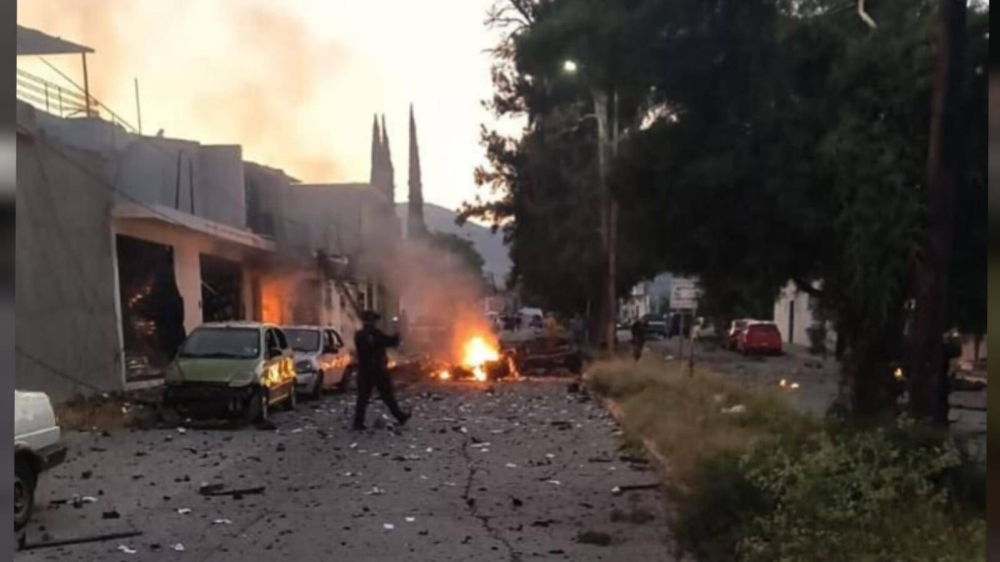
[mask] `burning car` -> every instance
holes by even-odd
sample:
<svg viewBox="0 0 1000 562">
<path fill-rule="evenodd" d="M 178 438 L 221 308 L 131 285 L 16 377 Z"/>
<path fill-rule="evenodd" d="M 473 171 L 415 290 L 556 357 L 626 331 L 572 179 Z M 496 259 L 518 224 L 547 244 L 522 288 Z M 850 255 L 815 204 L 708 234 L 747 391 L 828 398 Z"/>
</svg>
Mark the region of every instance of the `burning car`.
<svg viewBox="0 0 1000 562">
<path fill-rule="evenodd" d="M 463 346 L 460 360 L 455 364 L 450 365 L 439 361 L 431 367 L 431 376 L 440 380 L 471 380 L 481 382 L 504 379 L 517 376 L 518 372 L 511 353 L 502 349 L 498 343 L 491 343 L 485 336 L 471 336 Z"/>
</svg>

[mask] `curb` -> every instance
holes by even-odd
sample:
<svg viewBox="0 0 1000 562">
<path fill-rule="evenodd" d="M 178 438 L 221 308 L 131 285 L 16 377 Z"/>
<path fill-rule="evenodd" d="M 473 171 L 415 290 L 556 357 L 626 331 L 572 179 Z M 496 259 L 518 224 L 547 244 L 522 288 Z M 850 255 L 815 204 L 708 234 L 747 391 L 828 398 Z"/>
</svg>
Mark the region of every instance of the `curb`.
<svg viewBox="0 0 1000 562">
<path fill-rule="evenodd" d="M 669 477 L 669 466 L 665 457 L 658 449 L 653 441 L 644 437 L 641 441 L 644 452 L 659 465 L 664 478 Z M 608 398 L 600 397 L 599 399 L 601 403 L 620 427 L 622 426 L 622 419 L 624 415 L 619 404 L 613 400 Z"/>
</svg>

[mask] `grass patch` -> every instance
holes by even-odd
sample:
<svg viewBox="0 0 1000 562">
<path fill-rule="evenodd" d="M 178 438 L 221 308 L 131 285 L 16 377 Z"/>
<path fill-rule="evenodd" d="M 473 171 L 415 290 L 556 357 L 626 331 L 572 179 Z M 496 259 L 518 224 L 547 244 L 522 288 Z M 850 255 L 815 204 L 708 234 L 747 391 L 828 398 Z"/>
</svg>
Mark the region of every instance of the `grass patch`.
<svg viewBox="0 0 1000 562">
<path fill-rule="evenodd" d="M 951 438 L 903 420 L 892 426 L 863 429 L 834 425 L 798 412 L 773 391 L 745 389 L 704 368 L 689 378 L 683 365 L 647 358 L 642 361 L 608 361 L 595 364 L 584 378 L 593 391 L 619 404 L 626 443 L 650 443 L 667 461 L 665 484 L 672 501 L 671 525 L 678 548 L 705 562 L 831 561 L 954 561 L 985 560 L 985 512 L 981 501 L 985 493 L 980 473 Z"/>
</svg>

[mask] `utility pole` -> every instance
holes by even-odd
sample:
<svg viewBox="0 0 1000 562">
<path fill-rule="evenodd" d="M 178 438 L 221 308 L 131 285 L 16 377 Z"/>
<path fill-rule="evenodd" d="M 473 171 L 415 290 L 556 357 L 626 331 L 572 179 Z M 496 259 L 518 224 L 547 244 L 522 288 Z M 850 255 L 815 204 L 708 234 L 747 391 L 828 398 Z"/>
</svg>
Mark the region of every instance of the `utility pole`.
<svg viewBox="0 0 1000 562">
<path fill-rule="evenodd" d="M 609 184 L 610 164 L 616 154 L 619 134 L 617 113 L 618 105 L 617 91 L 612 94 L 612 106 L 611 123 L 609 124 L 608 94 L 595 86 L 592 91 L 598 128 L 598 166 L 599 172 L 601 229 L 604 246 L 606 270 L 604 292 L 605 307 L 604 311 L 605 337 L 609 352 L 613 353 L 615 348 L 617 291 L 616 278 L 617 257 L 616 253 L 617 237 L 618 205 L 611 193 Z"/>
<path fill-rule="evenodd" d="M 142 133 L 142 125 L 141 110 L 138 80 L 136 76 L 134 79 L 135 100 L 136 104 L 137 118 L 138 131 L 141 136 Z"/>
<path fill-rule="evenodd" d="M 922 251 L 916 263 L 916 305 L 909 380 L 910 409 L 915 416 L 938 425 L 947 425 L 948 409 L 943 337 L 947 327 L 947 287 L 953 236 L 954 210 L 958 173 L 960 126 L 958 97 L 960 93 L 965 47 L 967 0 L 939 0 L 936 65 L 933 86 L 927 168 L 925 231 Z"/>
</svg>

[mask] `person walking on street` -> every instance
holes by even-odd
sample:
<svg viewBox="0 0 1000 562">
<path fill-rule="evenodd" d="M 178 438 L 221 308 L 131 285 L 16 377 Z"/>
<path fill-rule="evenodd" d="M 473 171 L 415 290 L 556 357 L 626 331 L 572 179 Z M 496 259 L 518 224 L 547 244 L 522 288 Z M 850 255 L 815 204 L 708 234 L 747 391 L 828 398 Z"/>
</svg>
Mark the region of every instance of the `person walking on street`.
<svg viewBox="0 0 1000 562">
<path fill-rule="evenodd" d="M 632 344 L 634 358 L 637 362 L 641 356 L 645 342 L 646 334 L 646 329 L 645 324 L 641 318 L 637 318 L 631 325 Z"/>
<path fill-rule="evenodd" d="M 363 328 L 355 333 L 355 347 L 358 364 L 358 391 L 353 426 L 354 430 L 364 430 L 366 411 L 373 389 L 377 389 L 381 398 L 400 425 L 404 425 L 411 415 L 401 410 L 396 400 L 388 369 L 387 348 L 399 346 L 400 340 L 399 335 L 387 335 L 377 328 L 375 324 L 381 316 L 377 312 L 365 311 L 362 315 Z"/>
</svg>

